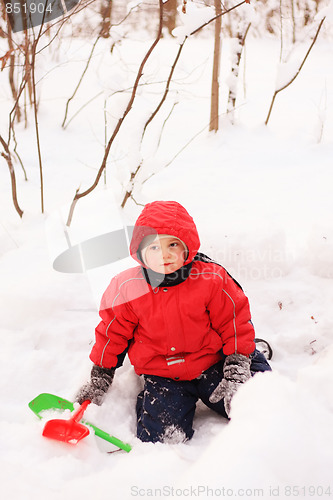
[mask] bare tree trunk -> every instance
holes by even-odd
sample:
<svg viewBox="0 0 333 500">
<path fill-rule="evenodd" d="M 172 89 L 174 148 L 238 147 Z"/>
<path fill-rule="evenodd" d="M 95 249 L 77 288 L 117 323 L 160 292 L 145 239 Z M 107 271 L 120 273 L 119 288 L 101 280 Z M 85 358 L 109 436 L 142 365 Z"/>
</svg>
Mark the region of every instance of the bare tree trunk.
<svg viewBox="0 0 333 500">
<path fill-rule="evenodd" d="M 279 8 L 280 26 L 280 61 L 281 63 L 283 58 L 284 42 L 284 33 L 283 14 L 283 7 L 282 9 L 283 0 L 280 0 L 279 3 Z"/>
<path fill-rule="evenodd" d="M 36 56 L 37 46 L 40 40 L 42 33 L 43 23 L 42 23 L 38 32 L 38 34 L 31 45 L 31 61 L 29 67 L 31 74 L 32 91 L 34 116 L 35 127 L 36 141 L 38 157 L 40 176 L 40 188 L 41 212 L 44 213 L 44 193 L 43 170 L 42 157 L 41 152 L 40 139 L 38 119 L 38 107 L 37 100 L 36 81 L 35 77 L 36 61 Z"/>
<path fill-rule="evenodd" d="M 25 59 L 24 66 L 25 72 L 24 77 L 26 81 L 27 85 L 29 101 L 30 105 L 33 105 L 33 87 L 31 69 L 31 59 L 30 61 L 31 46 L 29 38 L 27 28 L 25 31 Z"/>
<path fill-rule="evenodd" d="M 14 78 L 15 68 L 16 56 L 12 38 L 12 32 L 10 22 L 7 16 L 7 29 L 8 33 L 7 37 L 10 54 L 9 77 L 9 82 L 14 102 L 17 102 L 16 115 L 17 121 L 20 122 L 21 120 L 21 112 L 20 107 L 18 103 L 18 93 L 15 85 Z"/>
<path fill-rule="evenodd" d="M 292 26 L 293 28 L 292 41 L 294 45 L 296 41 L 296 27 L 295 10 L 295 6 L 294 1 L 296 0 L 291 0 L 291 4 L 292 18 Z"/>
<path fill-rule="evenodd" d="M 236 105 L 236 101 L 237 95 L 236 86 L 239 74 L 239 70 L 241 58 L 246 38 L 251 25 L 250 22 L 244 32 L 238 32 L 237 37 L 237 48 L 233 56 L 231 72 L 231 85 L 228 98 L 227 112 L 232 114 L 232 122 L 233 120 L 233 115 Z"/>
<path fill-rule="evenodd" d="M 111 19 L 112 7 L 112 0 L 103 0 L 102 4 L 101 5 L 100 13 L 102 18 L 101 25 L 100 36 L 104 38 L 109 38 L 110 36 Z"/>
<path fill-rule="evenodd" d="M 164 21 L 164 25 L 167 29 L 170 35 L 172 32 L 176 27 L 177 9 L 177 0 L 167 0 L 164 5 L 164 14 L 165 12 Z"/>
<path fill-rule="evenodd" d="M 215 10 L 217 16 L 215 23 L 214 53 L 213 64 L 212 84 L 211 89 L 211 99 L 210 120 L 209 131 L 214 131 L 216 132 L 219 128 L 219 75 L 220 69 L 221 47 L 221 37 L 222 19 L 221 15 L 222 9 L 221 4 L 221 0 L 214 0 Z"/>
</svg>

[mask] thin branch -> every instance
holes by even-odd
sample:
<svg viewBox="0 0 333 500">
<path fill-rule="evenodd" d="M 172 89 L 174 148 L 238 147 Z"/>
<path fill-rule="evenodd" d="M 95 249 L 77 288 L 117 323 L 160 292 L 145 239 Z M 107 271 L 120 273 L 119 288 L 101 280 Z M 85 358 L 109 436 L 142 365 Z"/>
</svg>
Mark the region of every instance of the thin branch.
<svg viewBox="0 0 333 500">
<path fill-rule="evenodd" d="M 14 103 L 14 105 L 9 114 L 8 136 L 9 137 L 8 141 L 8 145 L 10 143 L 11 133 L 13 128 L 17 110 L 19 105 L 19 100 L 26 86 L 27 82 L 26 78 L 24 77 L 21 82 L 20 84 L 20 88 L 18 90 L 16 99 Z"/>
<path fill-rule="evenodd" d="M 31 68 L 30 66 L 32 85 L 33 97 L 33 101 L 34 117 L 36 138 L 38 158 L 39 165 L 40 179 L 41 203 L 41 212 L 44 213 L 44 193 L 43 172 L 42 157 L 41 152 L 39 131 L 38 118 L 37 94 L 36 90 L 35 71 L 36 50 L 41 36 L 43 27 L 44 19 L 46 12 L 45 10 L 43 17 L 42 23 L 39 29 L 38 34 L 36 39 L 33 31 L 34 41 L 32 45 L 32 49 Z"/>
<path fill-rule="evenodd" d="M 102 91 L 100 92 L 91 98 L 80 107 L 72 116 L 68 121 L 66 125 L 64 125 L 64 129 L 67 129 L 70 124 L 80 113 L 80 112 L 92 102 L 104 93 L 104 91 Z"/>
<path fill-rule="evenodd" d="M 134 184 L 134 180 L 136 176 L 139 172 L 143 165 L 143 160 L 142 160 L 134 172 L 131 173 L 130 179 L 128 185 L 129 186 L 124 196 L 123 200 L 121 204 L 121 208 L 125 208 L 124 207 L 129 198 L 131 198 L 137 205 L 141 205 L 140 204 L 136 202 L 133 196 Z M 170 117 L 174 109 L 177 104 L 177 102 L 175 102 L 172 107 L 168 115 L 164 121 L 160 134 L 158 145 L 158 147 L 160 143 L 163 130 L 167 121 Z"/>
<path fill-rule="evenodd" d="M 65 129 L 67 129 L 70 124 L 81 112 L 84 109 L 92 102 L 104 93 L 104 91 L 101 91 L 91 98 L 80 107 L 71 117 L 68 121 L 64 128 Z M 119 90 L 117 90 L 108 95 L 108 98 L 110 98 L 117 94 L 124 93 L 128 93 L 133 91 L 133 86 Z M 165 83 L 165 80 L 161 80 L 163 81 L 147 82 L 139 83 L 138 88 L 151 86 L 158 84 Z M 193 73 L 189 71 L 188 76 L 189 76 Z M 174 79 L 173 81 L 175 82 L 179 81 Z M 183 82 L 183 79 L 179 80 Z"/>
<path fill-rule="evenodd" d="M 301 71 L 313 47 L 317 40 L 319 33 L 324 22 L 326 17 L 323 17 L 318 27 L 315 35 L 309 48 L 298 69 L 293 77 L 287 83 L 277 90 L 274 93 L 269 110 L 265 123 L 265 125 L 267 125 L 270 118 L 273 106 L 277 95 L 291 85 L 295 80 Z"/>
<path fill-rule="evenodd" d="M 160 102 L 150 117 L 147 121 L 144 127 L 141 140 L 143 139 L 146 129 L 149 124 L 154 118 L 157 114 L 161 108 L 167 96 L 169 91 L 170 85 L 174 71 L 179 59 L 183 48 L 188 36 L 186 36 L 180 46 L 175 59 L 172 65 L 167 81 L 165 90 Z M 129 198 L 133 198 L 132 194 L 134 189 L 134 180 L 136 176 L 139 172 L 143 164 L 142 160 L 135 171 L 131 173 L 129 184 L 130 187 L 127 190 L 122 201 L 121 206 L 123 208 Z M 218 13 L 215 17 L 208 21 L 192 32 L 189 36 L 193 35 L 206 26 L 217 19 L 235 9 L 243 4 L 249 1 L 245 0 L 229 9 Z M 212 121 L 219 118 L 215 118 L 210 120 L 210 125 L 214 122 Z M 246 35 L 248 31 L 247 29 Z M 245 42 L 245 36 L 244 39 Z"/>
<path fill-rule="evenodd" d="M 174 73 L 174 71 L 179 59 L 185 43 L 186 39 L 186 37 L 183 42 L 180 45 L 175 59 L 171 67 L 171 69 L 167 81 L 164 93 L 158 105 L 147 121 L 144 127 L 141 140 L 143 138 L 146 130 L 148 126 L 157 114 L 161 108 L 168 94 L 170 88 L 170 84 Z"/>
<path fill-rule="evenodd" d="M 33 91 L 33 100 L 34 114 L 35 128 L 37 148 L 40 176 L 41 201 L 41 212 L 44 213 L 44 194 L 43 173 L 42 160 L 40 143 L 39 130 L 38 120 L 37 97 L 36 89 L 35 74 L 35 43 L 33 49 L 33 54 L 31 68 L 32 77 Z"/>
<path fill-rule="evenodd" d="M 136 96 L 136 94 L 140 79 L 143 73 L 143 69 L 152 52 L 162 36 L 163 18 L 163 0 L 159 0 L 160 18 L 158 33 L 156 38 L 141 63 L 133 88 L 129 102 L 124 113 L 118 122 L 105 150 L 104 157 L 94 182 L 87 190 L 81 193 L 80 194 L 78 189 L 77 191 L 71 205 L 67 222 L 68 227 L 71 223 L 74 210 L 78 200 L 92 192 L 96 187 L 105 168 L 109 153 L 114 140 L 117 135 L 124 120 L 131 109 Z M 176 58 L 170 72 L 165 91 L 159 104 L 146 124 L 143 133 L 145 133 L 145 129 L 160 109 L 169 91 L 169 87 L 174 70 L 185 42 L 188 37 L 193 35 L 218 18 L 236 9 L 245 3 L 249 3 L 249 0 L 243 0 L 243 1 L 219 14 L 203 24 L 185 37 L 183 42 L 180 47 Z M 132 191 L 127 193 L 126 193 L 121 206 L 124 206 L 128 198 L 132 195 Z M 133 180 L 141 167 L 141 162 L 134 173 L 133 171 L 130 178 Z"/>
<path fill-rule="evenodd" d="M 41 35 L 42 37 L 48 32 L 52 30 L 58 23 L 60 26 L 57 30 L 55 36 L 51 39 L 49 43 L 40 49 L 39 52 L 40 52 L 49 46 L 58 35 L 61 30 L 66 23 L 75 15 L 79 13 L 95 2 L 95 0 L 90 0 L 85 3 L 79 2 L 70 13 L 68 13 L 62 17 L 57 18 L 54 22 L 40 25 L 45 28 Z"/>
<path fill-rule="evenodd" d="M 169 167 L 173 162 L 190 144 L 201 134 L 210 127 L 211 123 L 211 121 L 207 124 L 201 129 L 190 139 L 188 141 L 185 145 L 181 147 L 175 155 L 162 167 L 163 169 Z M 145 179 L 142 183 L 143 184 L 144 184 L 151 178 L 155 175 L 157 174 L 153 173 Z M 219 117 L 221 116 L 220 114 Z"/>
<path fill-rule="evenodd" d="M 23 171 L 25 181 L 29 180 L 28 179 L 26 170 L 24 166 L 21 158 L 17 150 L 18 144 L 16 138 L 15 130 L 13 126 L 12 128 L 12 130 L 14 145 L 13 152 L 14 152 L 20 164 Z"/>
<path fill-rule="evenodd" d="M 170 85 L 174 71 L 181 54 L 183 48 L 187 39 L 186 37 L 180 45 L 174 61 L 171 67 L 169 75 L 166 84 L 165 90 L 161 99 L 159 103 L 145 124 L 143 130 L 141 140 L 142 141 L 144 137 L 146 130 L 148 126 L 157 114 L 165 101 L 170 89 Z M 128 189 L 127 189 L 121 204 L 121 206 L 123 209 L 127 201 L 132 195 L 134 187 L 134 181 L 141 168 L 143 164 L 142 160 L 134 172 L 131 172 L 130 181 L 129 179 Z"/>
<path fill-rule="evenodd" d="M 73 114 L 64 127 L 64 129 L 67 129 L 70 124 L 82 111 L 84 109 L 92 102 L 99 97 L 105 92 L 101 91 L 87 101 Z M 108 97 L 109 98 L 113 97 L 114 95 L 122 93 L 128 93 L 133 91 L 133 86 L 126 88 L 112 92 Z M 157 83 L 164 83 L 164 80 L 163 82 L 145 83 L 139 83 L 138 88 L 145 86 L 154 85 Z"/>
<path fill-rule="evenodd" d="M 0 142 L 4 150 L 1 154 L 5 159 L 8 165 L 10 173 L 11 178 L 12 196 L 14 206 L 17 212 L 22 219 L 23 213 L 23 212 L 18 203 L 17 197 L 16 180 L 14 168 L 13 166 L 11 154 L 8 145 L 2 137 L 0 134 Z"/>
<path fill-rule="evenodd" d="M 139 165 L 137 167 L 135 171 L 131 173 L 129 184 L 131 185 L 132 183 L 132 187 L 131 189 L 126 191 L 125 195 L 121 204 L 121 208 L 124 208 L 125 205 L 128 199 L 128 198 L 132 197 L 133 188 L 134 184 L 134 180 L 137 174 L 141 168 L 142 166 L 143 161 L 141 161 Z"/>
<path fill-rule="evenodd" d="M 145 205 L 136 201 L 134 197 L 131 195 L 131 198 L 136 205 L 139 206 L 144 207 Z"/>
<path fill-rule="evenodd" d="M 173 103 L 172 107 L 164 121 L 162 126 L 161 129 L 158 142 L 158 148 L 160 145 L 160 141 L 161 143 L 162 136 L 165 126 L 167 122 L 171 116 L 173 112 L 174 109 L 178 103 L 178 101 L 177 101 Z"/>
<path fill-rule="evenodd" d="M 62 125 L 62 128 L 65 128 L 65 123 L 67 119 L 69 107 L 70 102 L 73 100 L 81 84 L 90 64 L 93 54 L 97 44 L 101 37 L 101 34 L 99 34 L 96 39 L 93 45 L 90 53 L 85 67 L 80 78 L 76 87 L 74 90 L 73 94 L 71 96 L 67 101 L 66 105 L 65 114 Z"/>
<path fill-rule="evenodd" d="M 212 18 L 191 32 L 189 36 L 191 36 L 195 34 L 202 29 L 208 25 L 213 22 L 218 18 L 236 9 L 242 5 L 246 3 L 250 3 L 250 1 L 248 0 L 243 0 L 243 1 L 230 8 L 226 10 L 225 10 Z"/>
<path fill-rule="evenodd" d="M 102 30 L 101 30 L 96 39 L 93 45 L 87 61 L 86 65 L 77 85 L 71 97 L 67 100 L 64 119 L 62 124 L 62 128 L 66 128 L 65 124 L 67 119 L 68 114 L 68 110 L 70 102 L 73 100 L 81 84 L 90 64 L 91 60 L 97 44 L 100 39 L 100 38 L 104 38 L 104 35 Z M 126 15 L 119 23 L 113 24 L 112 23 L 111 27 L 117 26 L 121 24 L 129 17 L 131 13 L 134 9 L 134 7 L 129 10 L 129 11 Z"/>
</svg>

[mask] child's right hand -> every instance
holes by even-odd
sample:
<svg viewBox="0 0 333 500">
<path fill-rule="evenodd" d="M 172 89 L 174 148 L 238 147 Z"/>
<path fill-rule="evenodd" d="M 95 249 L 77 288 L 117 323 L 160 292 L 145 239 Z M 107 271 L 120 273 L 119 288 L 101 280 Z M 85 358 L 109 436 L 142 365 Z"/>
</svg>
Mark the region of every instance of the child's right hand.
<svg viewBox="0 0 333 500">
<path fill-rule="evenodd" d="M 94 364 L 91 371 L 91 380 L 82 386 L 75 397 L 75 401 L 81 404 L 86 400 L 90 400 L 94 404 L 100 406 L 103 402 L 106 393 L 111 385 L 113 378 L 115 369 L 110 369 L 102 368 Z"/>
</svg>

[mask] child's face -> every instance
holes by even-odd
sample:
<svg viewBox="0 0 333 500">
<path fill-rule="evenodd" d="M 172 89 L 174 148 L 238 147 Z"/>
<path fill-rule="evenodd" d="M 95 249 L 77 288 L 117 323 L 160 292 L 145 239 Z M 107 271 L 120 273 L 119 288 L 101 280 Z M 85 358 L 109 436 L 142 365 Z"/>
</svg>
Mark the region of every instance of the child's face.
<svg viewBox="0 0 333 500">
<path fill-rule="evenodd" d="M 185 252 L 183 244 L 176 238 L 172 237 L 164 237 L 156 240 L 149 245 L 148 246 L 145 253 L 145 259 L 149 268 L 156 272 L 164 274 L 169 274 L 181 268 L 184 264 Z"/>
</svg>

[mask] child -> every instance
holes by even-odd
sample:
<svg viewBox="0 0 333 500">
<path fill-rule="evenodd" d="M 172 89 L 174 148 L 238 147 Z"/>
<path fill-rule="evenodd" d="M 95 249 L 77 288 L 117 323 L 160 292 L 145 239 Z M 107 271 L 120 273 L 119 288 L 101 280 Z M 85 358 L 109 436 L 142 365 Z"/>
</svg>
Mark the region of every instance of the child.
<svg viewBox="0 0 333 500">
<path fill-rule="evenodd" d="M 156 201 L 146 205 L 136 222 L 130 246 L 130 254 L 140 265 L 122 272 L 114 277 L 102 297 L 100 315 L 102 319 L 95 331 L 96 339 L 90 355 L 92 362 L 91 380 L 82 387 L 75 399 L 81 403 L 87 398 L 99 406 L 113 380 L 115 369 L 121 366 L 127 352 L 136 373 L 144 377 L 144 389 L 137 397 L 137 437 L 144 442 L 180 442 L 191 438 L 194 432 L 192 426 L 196 403 L 200 399 L 211 409 L 228 418 L 232 398 L 240 385 L 248 380 L 255 372 L 271 370 L 266 358 L 255 349 L 254 330 L 251 320 L 248 300 L 239 284 L 230 276 L 224 268 L 203 254 L 198 253 L 200 242 L 195 223 L 184 207 L 174 201 Z"/>
</svg>

